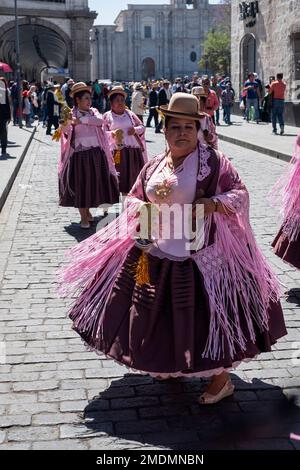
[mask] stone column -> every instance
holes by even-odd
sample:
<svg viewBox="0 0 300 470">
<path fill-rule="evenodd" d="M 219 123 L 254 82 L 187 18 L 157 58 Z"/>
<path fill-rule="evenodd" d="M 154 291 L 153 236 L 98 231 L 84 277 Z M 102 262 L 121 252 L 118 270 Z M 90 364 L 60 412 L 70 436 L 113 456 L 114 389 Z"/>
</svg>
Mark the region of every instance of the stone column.
<svg viewBox="0 0 300 470">
<path fill-rule="evenodd" d="M 84 15 L 78 16 L 72 15 L 71 24 L 72 50 L 72 58 L 73 68 L 70 72 L 72 73 L 74 80 L 90 81 L 90 66 L 91 60 L 89 36 L 89 32 L 93 25 L 93 21 L 96 17 L 96 15 L 90 12 L 84 12 Z"/>
<path fill-rule="evenodd" d="M 126 76 L 129 80 L 133 80 L 134 76 L 134 39 L 133 41 L 134 33 L 134 23 L 132 14 L 129 14 L 127 18 L 127 31 L 128 57 L 127 61 L 128 65 L 126 72 Z"/>
</svg>

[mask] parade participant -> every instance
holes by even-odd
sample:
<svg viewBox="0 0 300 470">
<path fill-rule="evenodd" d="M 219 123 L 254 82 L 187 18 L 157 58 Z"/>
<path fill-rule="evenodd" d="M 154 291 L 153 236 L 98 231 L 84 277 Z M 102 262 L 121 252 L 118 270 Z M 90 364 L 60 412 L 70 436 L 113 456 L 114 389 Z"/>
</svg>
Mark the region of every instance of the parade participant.
<svg viewBox="0 0 300 470">
<path fill-rule="evenodd" d="M 74 328 L 91 349 L 103 353 L 130 368 L 161 379 L 172 377 L 212 377 L 212 381 L 199 399 L 200 404 L 215 403 L 232 394 L 234 389 L 228 372 L 241 362 L 255 357 L 262 352 L 270 350 L 272 344 L 286 333 L 279 297 L 278 283 L 257 245 L 249 223 L 249 196 L 246 188 L 228 159 L 212 149 L 198 143 L 198 135 L 200 114 L 197 99 L 189 94 L 176 93 L 168 105 L 162 108 L 165 118 L 165 134 L 169 149 L 146 164 L 127 198 L 125 211 L 107 227 L 71 250 L 72 263 L 64 269 L 60 280 L 63 292 L 68 295 L 83 289 L 69 314 Z M 161 214 L 175 206 L 182 209 L 175 222 L 183 221 L 185 205 L 198 211 L 199 204 L 204 210 L 204 233 L 202 245 L 196 248 L 187 243 L 190 231 L 179 238 L 170 230 L 170 236 L 161 235 L 161 229 L 174 227 L 174 217 L 162 223 L 157 237 L 149 236 L 135 238 L 138 213 L 152 207 Z"/>
<path fill-rule="evenodd" d="M 121 86 L 114 86 L 109 94 L 109 97 L 111 106 L 111 110 L 104 114 L 104 127 L 107 132 L 110 144 L 111 151 L 113 152 L 116 169 L 119 174 L 119 189 L 123 194 L 127 194 L 135 182 L 138 175 L 147 160 L 145 136 L 145 129 L 142 123 L 134 113 L 130 110 L 126 109 L 125 103 L 126 97 L 126 93 Z"/>
<path fill-rule="evenodd" d="M 292 159 L 287 173 L 275 186 L 274 190 L 272 191 L 275 201 L 279 199 L 281 203 L 281 210 L 284 220 L 280 229 L 272 244 L 275 254 L 291 265 L 299 269 L 300 269 L 300 133 L 296 141 L 296 145 L 294 157 Z"/>
<path fill-rule="evenodd" d="M 85 229 L 90 227 L 93 218 L 89 208 L 96 208 L 103 204 L 113 204 L 118 202 L 119 196 L 117 176 L 106 134 L 103 129 L 103 119 L 97 110 L 91 107 L 91 89 L 84 82 L 78 82 L 72 86 L 71 95 L 75 105 L 70 116 L 71 120 L 62 128 L 61 141 L 61 160 L 59 166 L 59 184 L 60 206 L 78 208 L 81 216 L 81 227 Z"/>
<path fill-rule="evenodd" d="M 203 144 L 209 145 L 215 149 L 218 149 L 218 138 L 216 133 L 216 129 L 211 116 L 206 113 L 205 110 L 206 97 L 206 93 L 203 87 L 197 86 L 192 89 L 191 93 L 198 99 L 199 103 L 199 109 L 201 113 L 200 125 L 200 129 L 198 133 L 198 137 L 199 141 Z"/>
</svg>

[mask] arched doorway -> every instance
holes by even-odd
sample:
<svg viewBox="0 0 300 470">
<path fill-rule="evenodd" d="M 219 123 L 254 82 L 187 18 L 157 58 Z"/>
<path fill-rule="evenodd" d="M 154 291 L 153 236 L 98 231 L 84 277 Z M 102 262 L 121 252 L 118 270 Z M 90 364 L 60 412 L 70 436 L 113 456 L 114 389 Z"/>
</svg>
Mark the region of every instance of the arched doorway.
<svg viewBox="0 0 300 470">
<path fill-rule="evenodd" d="M 148 81 L 146 80 L 150 79 L 154 79 L 155 77 L 155 63 L 153 59 L 151 58 L 145 58 L 142 63 L 142 80 Z"/>
<path fill-rule="evenodd" d="M 39 81 L 41 78 L 41 71 L 47 68 L 67 69 L 70 65 L 70 41 L 64 32 L 58 32 L 56 26 L 42 20 L 36 21 L 31 23 L 30 18 L 20 20 L 19 24 L 20 36 L 20 58 L 22 79 L 35 80 Z M 0 56 L 4 62 L 8 62 L 15 71 L 16 68 L 15 37 L 14 22 L 10 22 L 1 27 L 0 42 Z"/>
<path fill-rule="evenodd" d="M 242 39 L 240 45 L 240 82 L 244 82 L 247 78 L 248 74 L 251 72 L 256 72 L 256 37 L 252 34 L 246 34 Z"/>
</svg>

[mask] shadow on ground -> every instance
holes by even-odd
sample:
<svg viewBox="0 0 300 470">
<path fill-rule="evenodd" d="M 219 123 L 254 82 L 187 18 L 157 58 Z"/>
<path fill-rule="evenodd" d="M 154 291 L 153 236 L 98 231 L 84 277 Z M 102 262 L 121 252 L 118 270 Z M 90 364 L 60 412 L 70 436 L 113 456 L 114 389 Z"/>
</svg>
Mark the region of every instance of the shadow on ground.
<svg viewBox="0 0 300 470">
<path fill-rule="evenodd" d="M 286 302 L 290 303 L 294 303 L 297 304 L 298 308 L 300 305 L 300 288 L 292 288 L 294 289 L 290 289 L 286 294 Z"/>
<path fill-rule="evenodd" d="M 299 446 L 299 441 L 290 440 L 290 433 L 300 434 L 300 402 L 299 389 L 286 390 L 284 394 L 280 388 L 256 379 L 249 383 L 232 374 L 232 379 L 236 387 L 235 394 L 214 405 L 204 406 L 197 405 L 197 398 L 207 382 L 196 379 L 173 379 L 162 382 L 156 381 L 150 377 L 132 374 L 128 374 L 121 379 L 113 380 L 109 388 L 92 399 L 84 411 L 85 437 L 105 434 L 106 438 L 115 438 L 130 441 L 132 448 L 146 445 L 151 447 L 180 450 L 237 449 L 252 449 L 293 450 Z"/>
</svg>

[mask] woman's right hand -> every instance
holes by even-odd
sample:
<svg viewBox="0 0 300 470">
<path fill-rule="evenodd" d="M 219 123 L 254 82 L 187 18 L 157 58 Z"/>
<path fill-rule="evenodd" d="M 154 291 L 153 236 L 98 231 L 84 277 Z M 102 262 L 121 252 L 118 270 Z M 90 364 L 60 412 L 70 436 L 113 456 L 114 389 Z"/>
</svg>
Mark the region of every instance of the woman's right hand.
<svg viewBox="0 0 300 470">
<path fill-rule="evenodd" d="M 81 122 L 79 118 L 73 118 L 71 122 L 72 125 L 75 126 L 81 124 Z"/>
</svg>

